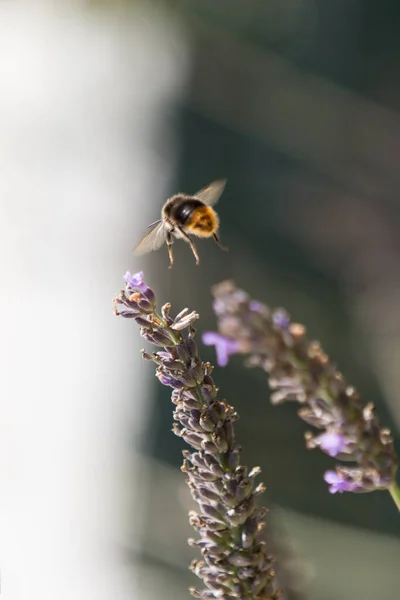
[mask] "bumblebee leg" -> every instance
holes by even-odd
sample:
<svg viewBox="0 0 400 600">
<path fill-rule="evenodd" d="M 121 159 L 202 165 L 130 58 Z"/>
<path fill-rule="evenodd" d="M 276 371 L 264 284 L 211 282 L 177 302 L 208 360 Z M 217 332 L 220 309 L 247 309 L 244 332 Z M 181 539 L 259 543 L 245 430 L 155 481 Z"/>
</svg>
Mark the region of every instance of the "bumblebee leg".
<svg viewBox="0 0 400 600">
<path fill-rule="evenodd" d="M 218 236 L 216 233 L 213 233 L 213 237 L 218 246 L 224 251 L 228 251 L 228 248 L 222 245 Z"/>
<path fill-rule="evenodd" d="M 195 257 L 196 263 L 196 265 L 198 265 L 200 261 L 198 253 L 195 245 L 193 241 L 190 237 L 183 229 L 179 228 L 180 233 L 181 233 L 184 238 L 189 244 L 192 251 Z"/>
<path fill-rule="evenodd" d="M 172 237 L 171 232 L 167 232 L 166 239 L 166 241 L 168 249 L 170 263 L 169 268 L 171 269 L 173 265 L 174 262 L 173 251 L 172 247 L 173 241 Z"/>
</svg>

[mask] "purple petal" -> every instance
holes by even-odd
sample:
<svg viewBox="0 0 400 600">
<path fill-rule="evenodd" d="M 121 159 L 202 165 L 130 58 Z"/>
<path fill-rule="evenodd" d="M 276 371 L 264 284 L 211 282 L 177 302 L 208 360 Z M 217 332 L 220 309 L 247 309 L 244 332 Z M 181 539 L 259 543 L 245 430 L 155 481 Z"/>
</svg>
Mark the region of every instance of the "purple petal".
<svg viewBox="0 0 400 600">
<path fill-rule="evenodd" d="M 183 384 L 172 376 L 166 373 L 162 372 L 159 372 L 155 374 L 157 377 L 163 385 L 166 385 L 174 388 L 177 389 L 184 387 Z"/>
<path fill-rule="evenodd" d="M 347 480 L 344 475 L 340 474 L 335 471 L 327 471 L 324 475 L 325 482 L 329 484 L 329 492 L 332 494 L 337 493 L 349 492 L 353 492 L 362 488 L 358 484 L 352 481 Z"/>
<path fill-rule="evenodd" d="M 282 329 L 286 329 L 289 327 L 290 323 L 290 318 L 288 314 L 285 310 L 281 309 L 276 309 L 273 313 L 272 318 L 273 322 L 278 328 Z"/>
<path fill-rule="evenodd" d="M 129 288 L 137 288 L 142 290 L 147 289 L 147 287 L 143 280 L 144 280 L 144 276 L 143 272 L 139 272 L 135 274 L 131 274 L 128 270 L 123 278 Z"/>
<path fill-rule="evenodd" d="M 216 332 L 205 332 L 202 337 L 203 343 L 208 346 L 214 345 L 216 350 L 217 358 L 217 362 L 219 366 L 227 366 L 229 358 L 230 355 L 238 352 L 239 347 L 237 341 L 227 338 Z"/>
<path fill-rule="evenodd" d="M 331 456 L 335 457 L 346 449 L 346 441 L 345 437 L 341 434 L 333 432 L 327 432 L 315 438 L 318 442 L 321 449 Z"/>
<path fill-rule="evenodd" d="M 254 312 L 262 312 L 264 307 L 263 306 L 260 302 L 256 300 L 252 300 L 251 302 L 250 300 L 249 306 L 250 310 Z"/>
</svg>

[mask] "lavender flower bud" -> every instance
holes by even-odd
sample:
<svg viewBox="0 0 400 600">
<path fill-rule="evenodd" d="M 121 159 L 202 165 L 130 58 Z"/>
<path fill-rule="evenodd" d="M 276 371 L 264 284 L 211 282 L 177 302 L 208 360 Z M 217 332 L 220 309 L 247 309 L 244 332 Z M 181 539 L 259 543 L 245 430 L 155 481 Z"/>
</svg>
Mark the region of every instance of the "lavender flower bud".
<svg viewBox="0 0 400 600">
<path fill-rule="evenodd" d="M 199 314 L 194 311 L 186 315 L 187 309 L 185 309 L 185 314 L 182 314 L 184 311 L 177 316 L 171 326 L 172 329 L 179 331 L 185 329 L 195 321 L 199 318 Z"/>
<path fill-rule="evenodd" d="M 170 347 L 174 347 L 174 341 L 167 333 L 160 329 L 156 329 L 158 330 L 153 330 L 149 332 L 141 330 L 141 336 L 149 342 L 158 346 Z"/>
<path fill-rule="evenodd" d="M 136 314 L 132 311 L 118 311 L 120 312 L 116 313 L 118 316 L 122 316 L 126 318 L 135 318 L 136 316 Z"/>
</svg>

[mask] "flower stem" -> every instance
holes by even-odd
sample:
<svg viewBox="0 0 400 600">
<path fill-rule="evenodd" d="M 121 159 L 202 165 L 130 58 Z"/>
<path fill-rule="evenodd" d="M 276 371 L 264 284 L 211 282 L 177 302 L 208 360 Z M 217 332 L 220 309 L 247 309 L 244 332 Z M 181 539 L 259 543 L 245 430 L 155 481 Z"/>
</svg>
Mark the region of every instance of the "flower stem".
<svg viewBox="0 0 400 600">
<path fill-rule="evenodd" d="M 395 482 L 388 490 L 396 506 L 400 513 L 400 489 L 399 487 Z"/>
</svg>

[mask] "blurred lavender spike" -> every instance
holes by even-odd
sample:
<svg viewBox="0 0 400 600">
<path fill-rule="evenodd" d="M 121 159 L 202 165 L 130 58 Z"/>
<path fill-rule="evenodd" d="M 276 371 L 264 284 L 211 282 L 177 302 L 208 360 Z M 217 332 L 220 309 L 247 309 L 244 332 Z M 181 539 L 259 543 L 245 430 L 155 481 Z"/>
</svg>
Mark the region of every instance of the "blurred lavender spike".
<svg viewBox="0 0 400 600">
<path fill-rule="evenodd" d="M 380 428 L 373 404 L 363 405 L 357 391 L 346 383 L 342 375 L 331 362 L 317 341 L 307 341 L 305 326 L 291 322 L 289 314 L 283 309 L 270 310 L 266 305 L 252 299 L 231 281 L 225 281 L 213 287 L 214 309 L 217 317 L 219 333 L 207 332 L 203 335 L 203 343 L 216 346 L 218 363 L 223 367 L 235 348 L 235 352 L 248 356 L 248 364 L 262 367 L 269 374 L 269 384 L 272 391 L 271 400 L 274 405 L 291 399 L 302 404 L 298 415 L 312 426 L 324 431 L 319 435 L 306 433 L 306 444 L 308 448 L 318 447 L 331 457 L 353 462 L 355 466 L 339 466 L 333 471 L 326 472 L 324 476 L 331 493 L 360 492 L 388 489 L 400 511 L 400 493 L 395 481 L 398 462 L 389 430 Z"/>
<path fill-rule="evenodd" d="M 262 537 L 266 510 L 257 507 L 256 497 L 265 490 L 261 484 L 256 485 L 255 479 L 261 470 L 255 468 L 249 472 L 247 468 L 240 465 L 240 448 L 236 445 L 233 425 L 238 417 L 233 407 L 217 398 L 217 389 L 211 376 L 212 366 L 198 358 L 193 323 L 199 316 L 196 312 L 181 311 L 174 320 L 169 315 L 171 305 L 164 305 L 161 316 L 156 312 L 155 295 L 144 282 L 142 273 L 134 275 L 127 273 L 125 277 L 126 287 L 114 301 L 116 315 L 134 318 L 140 326 L 140 336 L 161 347 L 160 351 L 150 354 L 143 351 L 143 357 L 156 363 L 156 375 L 163 384 L 172 387 L 172 400 L 176 407 L 174 414 L 175 423 L 173 431 L 194 448 L 194 452 L 185 451 L 182 471 L 187 474 L 190 491 L 199 508 L 199 512 L 190 512 L 190 522 L 199 535 L 199 539 L 188 542 L 201 550 L 203 560 L 195 560 L 191 566 L 192 571 L 204 581 L 206 588 L 200 590 L 192 588 L 191 592 L 196 598 L 230 600 L 250 598 L 254 600 L 275 600 L 280 596 L 273 567 L 273 560 Z"/>
</svg>

